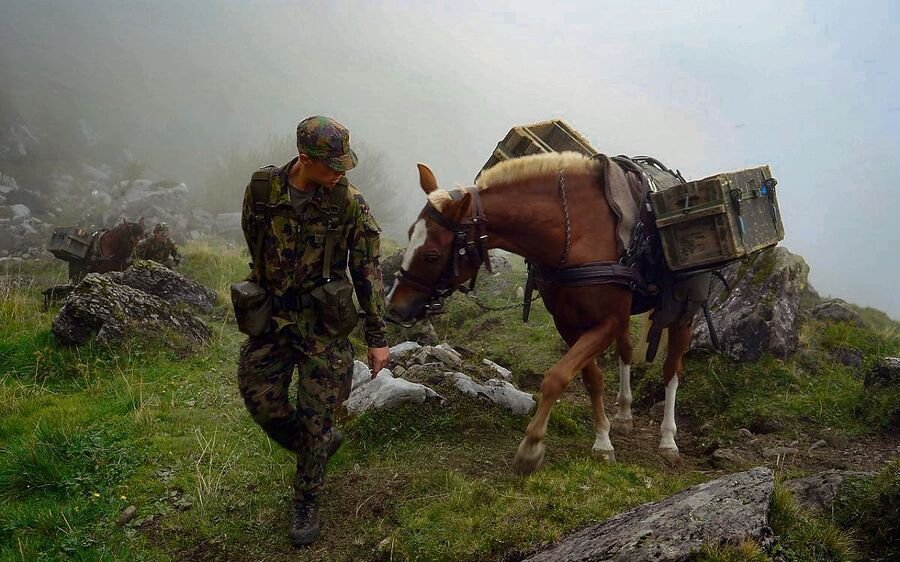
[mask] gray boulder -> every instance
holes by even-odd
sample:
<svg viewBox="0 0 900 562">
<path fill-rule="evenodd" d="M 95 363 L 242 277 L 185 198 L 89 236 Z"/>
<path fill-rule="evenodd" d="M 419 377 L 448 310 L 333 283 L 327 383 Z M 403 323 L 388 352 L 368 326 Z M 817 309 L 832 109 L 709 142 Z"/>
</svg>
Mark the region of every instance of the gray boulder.
<svg viewBox="0 0 900 562">
<path fill-rule="evenodd" d="M 371 379 L 371 371 L 367 365 L 359 360 L 355 360 L 352 378 L 351 392 L 360 386 L 370 381 Z"/>
<path fill-rule="evenodd" d="M 823 321 L 832 322 L 847 322 L 858 327 L 863 327 L 864 323 L 860 315 L 844 301 L 840 299 L 831 299 L 816 306 L 812 309 L 811 313 L 813 317 Z"/>
<path fill-rule="evenodd" d="M 23 204 L 14 204 L 9 207 L 12 214 L 12 217 L 14 220 L 19 219 L 26 219 L 32 216 L 31 210 L 27 206 Z"/>
<path fill-rule="evenodd" d="M 381 258 L 380 263 L 384 280 L 387 287 L 391 286 L 395 278 L 401 267 L 402 261 L 405 254 L 405 249 L 400 249 L 390 254 Z"/>
<path fill-rule="evenodd" d="M 117 284 L 126 285 L 157 297 L 171 304 L 182 304 L 204 313 L 209 313 L 213 310 L 217 296 L 216 292 L 188 278 L 181 274 L 155 262 L 142 260 L 134 263 L 130 268 L 123 272 L 111 272 L 104 275 Z"/>
<path fill-rule="evenodd" d="M 459 368 L 462 364 L 462 359 L 460 354 L 445 344 L 438 346 L 424 346 L 416 353 L 414 361 L 419 364 L 423 364 L 435 362 L 439 362 L 451 368 Z"/>
<path fill-rule="evenodd" d="M 390 361 L 395 362 L 402 360 L 412 352 L 419 350 L 422 346 L 418 343 L 413 341 L 406 341 L 391 347 L 389 351 Z"/>
<path fill-rule="evenodd" d="M 512 371 L 488 359 L 483 359 L 482 363 L 487 366 L 496 373 L 502 379 L 506 381 L 512 381 Z"/>
<path fill-rule="evenodd" d="M 789 480 L 784 483 L 785 487 L 792 492 L 796 500 L 805 507 L 825 513 L 829 512 L 832 505 L 842 483 L 849 478 L 866 478 L 871 477 L 873 473 L 835 470 L 827 470 L 811 476 Z"/>
<path fill-rule="evenodd" d="M 493 250 L 489 255 L 489 259 L 492 270 L 496 274 L 508 273 L 512 272 L 512 266 L 509 260 L 505 256 L 495 253 Z"/>
<path fill-rule="evenodd" d="M 728 267 L 722 272 L 732 290 L 727 290 L 719 280 L 714 278 L 712 283 L 710 308 L 714 324 L 723 352 L 736 361 L 757 361 L 765 352 L 783 358 L 793 355 L 799 345 L 800 311 L 801 297 L 807 287 L 809 267 L 802 257 L 792 254 L 782 246 L 758 254 L 747 263 L 739 262 Z M 694 321 L 692 348 L 712 349 L 707 323 L 701 314 Z"/>
<path fill-rule="evenodd" d="M 689 488 L 665 500 L 642 505 L 570 535 L 554 546 L 527 559 L 531 561 L 624 561 L 683 562 L 698 554 L 705 543 L 736 543 L 746 540 L 771 541 L 771 531 L 767 523 L 768 506 L 774 485 L 774 477 L 770 468 L 758 467 L 751 470 L 730 475 Z"/>
<path fill-rule="evenodd" d="M 365 371 L 359 368 L 359 376 L 355 366 L 354 373 L 354 380 L 358 382 L 345 403 L 347 410 L 352 414 L 359 414 L 370 410 L 392 408 L 405 403 L 420 404 L 429 399 L 435 399 L 442 400 L 442 397 L 433 390 L 421 384 L 411 382 L 400 378 L 396 378 L 390 370 L 384 369 L 373 379 L 366 381 Z"/>
<path fill-rule="evenodd" d="M 896 357 L 884 357 L 866 374 L 864 382 L 865 387 L 869 389 L 882 388 L 888 388 L 900 385 L 900 358 Z"/>
<path fill-rule="evenodd" d="M 536 402 L 530 394 L 519 390 L 509 382 L 496 379 L 491 379 L 482 384 L 475 381 L 467 374 L 458 373 L 447 373 L 453 377 L 454 384 L 458 390 L 464 394 L 477 397 L 486 400 L 504 408 L 516 415 L 526 415 L 534 409 Z"/>
<path fill-rule="evenodd" d="M 100 274 L 88 274 L 84 279 L 67 297 L 52 324 L 52 333 L 62 345 L 82 345 L 95 336 L 98 343 L 110 344 L 119 342 L 128 335 L 175 333 L 192 342 L 205 342 L 211 335 L 211 331 L 203 322 L 188 312 L 179 309 L 159 298 L 129 286 L 118 284 L 108 277 Z"/>
</svg>

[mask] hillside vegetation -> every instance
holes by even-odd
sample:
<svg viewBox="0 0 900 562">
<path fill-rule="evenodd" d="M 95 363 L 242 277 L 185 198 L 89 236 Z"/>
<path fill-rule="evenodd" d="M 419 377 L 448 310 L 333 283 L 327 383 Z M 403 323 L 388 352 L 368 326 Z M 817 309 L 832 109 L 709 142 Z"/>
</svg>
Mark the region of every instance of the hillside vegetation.
<svg viewBox="0 0 900 562">
<path fill-rule="evenodd" d="M 64 277 L 63 262 L 31 262 L 0 267 L 0 457 L 0 560 L 277 560 L 298 556 L 286 538 L 293 459 L 264 436 L 247 415 L 235 385 L 235 362 L 242 337 L 232 323 L 226 288 L 245 273 L 247 257 L 235 248 L 195 244 L 186 248 L 183 272 L 220 293 L 219 306 L 206 320 L 214 329 L 213 340 L 201 348 L 165 338 L 130 340 L 120 348 L 58 346 L 49 329 L 56 310 L 41 311 L 40 290 Z M 525 479 L 511 474 L 508 466 L 528 420 L 476 403 L 443 408 L 429 404 L 369 413 L 343 422 L 349 439 L 331 462 L 323 506 L 324 536 L 300 559 L 320 560 L 401 559 L 442 560 L 512 560 L 589 522 L 597 521 L 727 472 L 709 460 L 709 451 L 736 441 L 735 430 L 777 420 L 780 427 L 765 439 L 812 441 L 825 437 L 883 448 L 883 456 L 891 457 L 900 398 L 896 392 L 867 392 L 860 374 L 882 356 L 900 354 L 900 333 L 895 323 L 874 313 L 866 328 L 807 321 L 802 335 L 803 349 L 789 361 L 768 357 L 755 364 L 735 364 L 710 354 L 691 354 L 679 395 L 679 440 L 684 443 L 685 463 L 672 469 L 654 454 L 658 431 L 649 411 L 662 394 L 659 365 L 636 368 L 637 432 L 630 437 L 614 437 L 619 463 L 607 465 L 590 458 L 591 420 L 587 397 L 577 381 L 553 410 L 545 468 Z M 766 553 L 753 545 L 708 548 L 702 560 L 847 560 L 896 554 L 896 508 L 900 484 L 897 464 L 868 466 L 865 459 L 848 459 L 847 466 L 881 470 L 879 478 L 854 485 L 831 518 L 803 512 L 781 488 L 772 502 L 772 524 L 781 541 Z M 565 351 L 546 311 L 536 302 L 529 325 L 521 323 L 521 311 L 483 312 L 471 299 L 456 294 L 434 325 L 440 339 L 511 368 L 518 387 L 536 392 L 541 373 Z M 481 279 L 479 297 L 492 307 L 513 303 L 524 274 L 516 262 L 513 273 Z M 834 457 L 759 460 L 776 468 L 781 479 L 810 472 L 833 462 Z M 850 346 L 863 353 L 863 369 L 848 368 L 832 360 L 834 350 Z M 606 353 L 608 408 L 613 412 L 616 387 L 614 357 Z M 133 519 L 120 525 L 116 521 L 129 506 L 137 508 Z M 359 334 L 354 335 L 357 355 L 365 354 Z"/>
</svg>

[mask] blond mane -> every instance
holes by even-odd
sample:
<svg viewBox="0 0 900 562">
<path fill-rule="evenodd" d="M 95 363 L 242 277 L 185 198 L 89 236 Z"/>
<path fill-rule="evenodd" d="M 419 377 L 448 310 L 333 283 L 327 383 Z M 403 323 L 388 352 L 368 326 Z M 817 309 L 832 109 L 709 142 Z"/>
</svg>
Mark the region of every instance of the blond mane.
<svg viewBox="0 0 900 562">
<path fill-rule="evenodd" d="M 594 173 L 599 162 L 578 152 L 553 152 L 526 156 L 503 161 L 484 171 L 475 182 L 479 191 L 483 191 L 495 185 L 506 184 L 542 175 L 555 174 L 561 167 L 568 173 Z M 452 200 L 448 190 L 439 189 L 427 195 L 429 201 L 440 213 Z"/>
<path fill-rule="evenodd" d="M 485 190 L 494 185 L 510 183 L 537 176 L 555 173 L 561 168 L 568 173 L 585 173 L 594 171 L 598 162 L 580 153 L 574 152 L 563 152 L 559 153 L 548 153 L 525 156 L 504 161 L 499 163 L 482 173 L 476 183 L 480 190 Z"/>
</svg>

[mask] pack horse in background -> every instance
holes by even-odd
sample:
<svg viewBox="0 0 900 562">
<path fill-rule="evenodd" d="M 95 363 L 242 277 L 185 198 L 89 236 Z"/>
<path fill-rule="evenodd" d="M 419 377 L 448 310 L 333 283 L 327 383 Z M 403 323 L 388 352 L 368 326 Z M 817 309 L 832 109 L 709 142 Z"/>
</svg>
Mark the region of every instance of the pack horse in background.
<svg viewBox="0 0 900 562">
<path fill-rule="evenodd" d="M 103 273 L 113 271 L 123 271 L 130 265 L 133 251 L 145 234 L 144 218 L 137 222 L 130 222 L 123 218 L 114 228 L 90 232 L 77 227 L 65 227 L 55 229 L 47 249 L 56 257 L 68 263 L 68 283 L 52 287 L 43 291 L 45 308 L 52 301 L 65 297 L 71 289 L 89 273 Z"/>
</svg>

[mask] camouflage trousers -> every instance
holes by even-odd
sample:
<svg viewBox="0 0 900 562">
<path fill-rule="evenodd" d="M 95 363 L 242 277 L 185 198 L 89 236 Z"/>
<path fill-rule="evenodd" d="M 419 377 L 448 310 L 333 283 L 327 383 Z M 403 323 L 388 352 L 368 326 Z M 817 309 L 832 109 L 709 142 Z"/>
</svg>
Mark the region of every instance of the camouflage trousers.
<svg viewBox="0 0 900 562">
<path fill-rule="evenodd" d="M 246 406 L 253 418 L 273 441 L 297 454 L 297 468 L 294 480 L 294 502 L 316 500 L 323 486 L 326 460 L 336 414 L 349 394 L 352 382 L 353 361 L 351 344 L 347 338 L 329 344 L 322 353 L 309 353 L 316 346 L 308 346 L 286 325 L 276 333 L 261 337 L 249 337 L 241 347 L 238 369 L 238 385 Z M 295 366 L 299 372 L 296 408 L 291 402 L 289 391 Z"/>
</svg>

